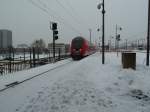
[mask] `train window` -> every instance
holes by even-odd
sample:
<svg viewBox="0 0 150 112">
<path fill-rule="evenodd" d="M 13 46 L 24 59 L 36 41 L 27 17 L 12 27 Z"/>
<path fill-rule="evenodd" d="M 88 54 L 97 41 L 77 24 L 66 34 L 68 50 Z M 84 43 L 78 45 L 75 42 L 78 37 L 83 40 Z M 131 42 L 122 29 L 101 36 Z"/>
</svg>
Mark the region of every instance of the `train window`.
<svg viewBox="0 0 150 112">
<path fill-rule="evenodd" d="M 72 46 L 76 49 L 80 49 L 82 47 L 84 40 L 81 38 L 76 38 L 72 40 Z"/>
</svg>

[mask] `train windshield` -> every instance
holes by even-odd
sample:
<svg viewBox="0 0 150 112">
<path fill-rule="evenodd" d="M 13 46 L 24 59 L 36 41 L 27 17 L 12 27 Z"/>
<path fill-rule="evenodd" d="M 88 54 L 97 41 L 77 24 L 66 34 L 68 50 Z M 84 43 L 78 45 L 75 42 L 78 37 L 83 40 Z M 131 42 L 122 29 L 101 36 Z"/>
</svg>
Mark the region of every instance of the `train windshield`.
<svg viewBox="0 0 150 112">
<path fill-rule="evenodd" d="M 82 47 L 84 40 L 85 39 L 78 37 L 80 38 L 76 38 L 72 40 L 72 47 L 76 49 L 78 49 L 82 48 Z"/>
</svg>

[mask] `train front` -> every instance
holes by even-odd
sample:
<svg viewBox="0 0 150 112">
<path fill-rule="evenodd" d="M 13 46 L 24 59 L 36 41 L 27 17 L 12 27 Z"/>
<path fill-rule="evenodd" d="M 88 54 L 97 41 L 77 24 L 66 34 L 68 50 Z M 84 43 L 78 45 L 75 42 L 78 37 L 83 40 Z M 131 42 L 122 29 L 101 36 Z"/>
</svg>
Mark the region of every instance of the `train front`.
<svg viewBox="0 0 150 112">
<path fill-rule="evenodd" d="M 75 60 L 80 59 L 84 57 L 85 49 L 84 45 L 85 47 L 84 43 L 85 45 L 85 39 L 82 37 L 77 37 L 73 39 L 71 43 L 71 57 Z"/>
</svg>

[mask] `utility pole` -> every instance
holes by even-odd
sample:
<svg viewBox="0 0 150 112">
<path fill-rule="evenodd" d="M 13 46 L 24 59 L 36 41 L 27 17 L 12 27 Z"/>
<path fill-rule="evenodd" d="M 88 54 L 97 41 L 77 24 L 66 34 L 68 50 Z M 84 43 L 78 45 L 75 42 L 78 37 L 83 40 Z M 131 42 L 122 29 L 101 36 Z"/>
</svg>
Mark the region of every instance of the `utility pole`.
<svg viewBox="0 0 150 112">
<path fill-rule="evenodd" d="M 120 28 L 122 27 L 118 27 L 116 23 L 116 43 L 115 41 L 116 45 L 115 43 L 116 47 L 116 49 L 118 52 L 120 38 L 120 33 L 119 35 L 117 31 L 122 29 Z"/>
<path fill-rule="evenodd" d="M 115 45 L 115 50 L 117 50 L 117 23 L 116 25 L 116 34 Z"/>
<path fill-rule="evenodd" d="M 120 38 L 120 34 L 118 34 L 118 31 L 117 33 L 118 29 L 118 27 L 120 31 L 121 29 L 122 28 L 117 26 L 117 23 L 116 25 L 116 43 L 115 41 L 116 50 L 118 50 Z"/>
<path fill-rule="evenodd" d="M 102 64 L 106 63 L 105 62 L 105 38 L 104 40 L 105 34 L 105 4 L 104 0 L 103 1 L 103 2 L 99 4 L 98 4 L 97 8 L 100 9 L 101 9 L 102 6 Z"/>
<path fill-rule="evenodd" d="M 128 45 L 128 41 L 129 40 L 125 39 L 126 43 L 125 41 L 125 48 L 127 51 Z"/>
<path fill-rule="evenodd" d="M 53 33 L 53 58 L 55 62 L 55 43 L 54 32 Z"/>
<path fill-rule="evenodd" d="M 149 51 L 150 41 L 149 37 L 150 31 L 150 13 L 149 15 L 150 11 L 150 0 L 148 0 L 148 25 L 147 38 L 147 54 L 146 61 L 146 65 L 149 66 Z"/>
<path fill-rule="evenodd" d="M 108 46 L 110 52 L 111 49 L 111 39 L 108 40 Z"/>
<path fill-rule="evenodd" d="M 120 30 L 121 32 L 122 28 L 117 26 L 117 23 L 116 25 L 116 35 L 115 44 L 115 48 L 117 51 L 117 57 L 118 55 L 118 51 L 120 38 L 120 34 L 118 34 L 117 30 Z"/>
<path fill-rule="evenodd" d="M 104 0 L 103 1 L 103 5 L 102 3 L 103 8 L 102 10 L 103 18 L 102 20 L 103 26 L 102 30 L 103 28 L 102 39 L 102 64 L 106 63 L 105 62 L 105 53 L 104 55 L 105 49 L 105 39 L 104 41 L 105 33 L 105 9 Z"/>
<path fill-rule="evenodd" d="M 89 28 L 90 38 L 90 45 L 91 43 L 91 34 L 92 30 L 90 29 Z"/>
</svg>

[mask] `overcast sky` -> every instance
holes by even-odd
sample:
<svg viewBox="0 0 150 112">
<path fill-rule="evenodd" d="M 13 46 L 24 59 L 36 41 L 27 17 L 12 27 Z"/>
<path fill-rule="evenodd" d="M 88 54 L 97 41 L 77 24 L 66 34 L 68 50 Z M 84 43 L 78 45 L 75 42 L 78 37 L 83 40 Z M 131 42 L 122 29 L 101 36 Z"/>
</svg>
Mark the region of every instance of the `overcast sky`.
<svg viewBox="0 0 150 112">
<path fill-rule="evenodd" d="M 89 40 L 89 29 L 92 29 L 92 42 L 98 41 L 99 36 L 101 36 L 101 32 L 97 32 L 97 28 L 101 26 L 102 16 L 101 11 L 97 9 L 97 4 L 102 0 L 0 0 L 0 29 L 7 29 L 12 30 L 13 34 L 13 45 L 21 44 L 23 43 L 30 44 L 36 39 L 42 38 L 47 43 L 52 41 L 52 32 L 49 27 L 50 25 L 50 21 L 54 21 L 58 23 L 59 36 L 59 40 L 56 42 L 61 42 L 70 43 L 71 39 L 77 36 L 83 36 Z M 122 31 L 118 31 L 121 35 L 122 42 L 126 39 L 130 40 L 134 40 L 144 38 L 146 38 L 147 28 L 147 14 L 148 0 L 105 0 L 105 5 L 106 11 L 105 22 L 106 26 L 105 31 L 106 35 L 105 39 L 107 44 L 107 40 L 112 36 L 115 36 L 115 28 L 116 24 L 124 29 Z"/>
</svg>

